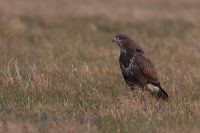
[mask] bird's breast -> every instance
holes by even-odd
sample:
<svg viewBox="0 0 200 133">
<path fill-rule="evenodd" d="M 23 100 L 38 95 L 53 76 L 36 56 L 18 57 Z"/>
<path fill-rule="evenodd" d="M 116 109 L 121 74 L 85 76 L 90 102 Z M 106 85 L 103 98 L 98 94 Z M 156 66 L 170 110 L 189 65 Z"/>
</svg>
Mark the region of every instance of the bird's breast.
<svg viewBox="0 0 200 133">
<path fill-rule="evenodd" d="M 136 65 L 135 57 L 133 57 L 129 59 L 125 58 L 121 58 L 120 65 L 123 72 L 125 74 L 128 76 L 134 76 L 136 71 L 139 69 L 137 63 Z"/>
</svg>

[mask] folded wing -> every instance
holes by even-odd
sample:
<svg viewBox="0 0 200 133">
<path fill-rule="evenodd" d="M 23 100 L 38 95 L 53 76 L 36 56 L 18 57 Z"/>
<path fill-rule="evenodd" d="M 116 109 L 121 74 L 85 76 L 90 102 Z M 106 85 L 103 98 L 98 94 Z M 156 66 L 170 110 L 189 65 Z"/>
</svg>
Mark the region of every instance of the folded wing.
<svg viewBox="0 0 200 133">
<path fill-rule="evenodd" d="M 143 75 L 144 77 L 147 81 L 148 82 L 155 82 L 155 83 L 159 82 L 158 80 L 156 71 L 153 65 L 146 55 L 140 53 L 136 55 L 136 62 L 139 67 L 140 71 Z"/>
</svg>

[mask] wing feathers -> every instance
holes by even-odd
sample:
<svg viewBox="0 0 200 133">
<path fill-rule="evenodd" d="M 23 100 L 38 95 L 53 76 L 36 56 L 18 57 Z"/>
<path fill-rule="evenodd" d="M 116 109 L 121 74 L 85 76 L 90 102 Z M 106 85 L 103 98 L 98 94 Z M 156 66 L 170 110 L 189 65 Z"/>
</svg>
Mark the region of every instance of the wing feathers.
<svg viewBox="0 0 200 133">
<path fill-rule="evenodd" d="M 157 74 L 153 65 L 149 59 L 143 54 L 137 54 L 136 57 L 136 62 L 139 67 L 140 70 L 143 75 L 147 80 L 147 82 L 155 82 L 157 83 L 158 81 Z"/>
</svg>

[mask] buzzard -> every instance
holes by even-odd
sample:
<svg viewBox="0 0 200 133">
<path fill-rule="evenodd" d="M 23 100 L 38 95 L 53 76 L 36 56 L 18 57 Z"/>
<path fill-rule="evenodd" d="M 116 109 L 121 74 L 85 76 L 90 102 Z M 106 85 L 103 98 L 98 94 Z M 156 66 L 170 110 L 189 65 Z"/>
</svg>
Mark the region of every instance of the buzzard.
<svg viewBox="0 0 200 133">
<path fill-rule="evenodd" d="M 145 54 L 142 48 L 138 45 L 128 36 L 124 34 L 118 34 L 113 38 L 112 42 L 115 42 L 120 48 L 120 55 L 119 59 L 120 67 L 122 71 L 123 76 L 125 80 L 125 81 L 132 91 L 133 89 L 134 91 L 135 86 L 139 86 L 141 88 L 149 90 L 150 92 L 158 98 L 166 99 L 168 98 L 168 94 L 162 89 L 160 83 L 158 79 L 157 74 L 153 65 L 150 60 Z"/>
</svg>

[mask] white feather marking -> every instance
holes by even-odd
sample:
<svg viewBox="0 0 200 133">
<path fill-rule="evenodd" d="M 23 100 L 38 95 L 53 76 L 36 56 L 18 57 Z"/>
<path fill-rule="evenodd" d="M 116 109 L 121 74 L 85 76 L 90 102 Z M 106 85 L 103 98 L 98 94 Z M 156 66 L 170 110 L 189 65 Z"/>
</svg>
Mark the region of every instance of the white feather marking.
<svg viewBox="0 0 200 133">
<path fill-rule="evenodd" d="M 148 89 L 152 92 L 158 92 L 159 91 L 159 87 L 153 85 L 149 83 L 150 84 L 147 84 Z"/>
<path fill-rule="evenodd" d="M 134 75 L 134 71 L 132 71 L 138 69 L 138 67 L 135 62 L 135 57 L 134 57 L 132 58 L 131 58 L 129 63 L 127 67 L 125 67 L 122 63 L 121 65 L 124 72 L 128 75 L 132 75 L 133 76 Z"/>
</svg>

